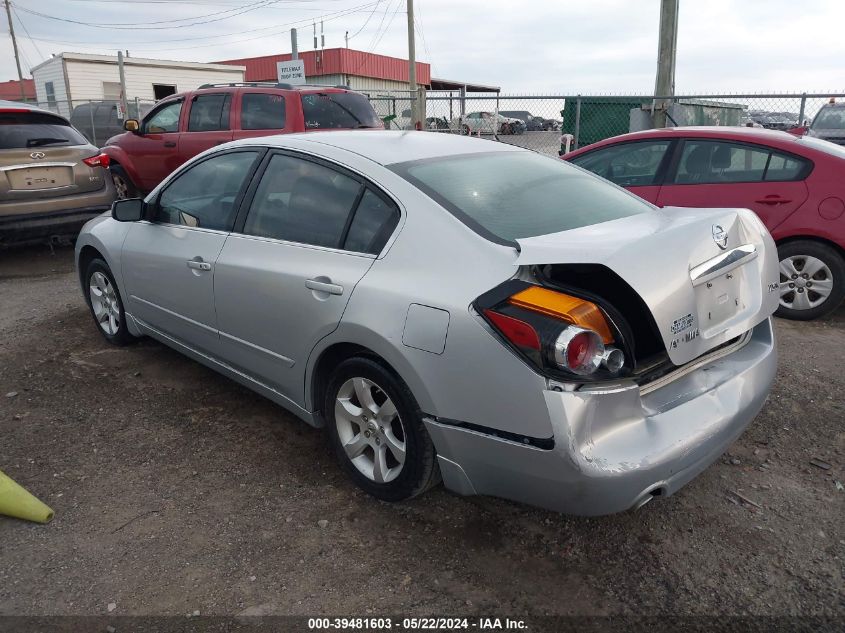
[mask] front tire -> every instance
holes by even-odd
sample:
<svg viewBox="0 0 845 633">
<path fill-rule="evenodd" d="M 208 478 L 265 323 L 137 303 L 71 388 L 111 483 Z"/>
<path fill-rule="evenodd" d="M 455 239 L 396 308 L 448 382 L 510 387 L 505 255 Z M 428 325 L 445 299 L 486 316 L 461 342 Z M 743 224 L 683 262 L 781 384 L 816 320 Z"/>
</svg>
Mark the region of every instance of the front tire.
<svg viewBox="0 0 845 633">
<path fill-rule="evenodd" d="M 127 199 L 139 197 L 140 193 L 124 169 L 120 165 L 116 164 L 110 167 L 110 171 L 116 194 L 117 199 Z"/>
<path fill-rule="evenodd" d="M 127 330 L 126 317 L 122 300 L 118 289 L 108 265 L 104 260 L 98 258 L 91 261 L 88 266 L 85 275 L 86 299 L 98 329 L 107 341 L 115 345 L 122 346 L 133 342 L 137 339 Z"/>
<path fill-rule="evenodd" d="M 782 245 L 777 249 L 780 262 L 780 304 L 775 314 L 780 317 L 795 320 L 811 320 L 827 315 L 839 307 L 845 297 L 845 261 L 834 248 L 825 244 L 809 240 L 796 240 Z"/>
<path fill-rule="evenodd" d="M 433 444 L 423 424 L 419 407 L 406 384 L 381 364 L 369 358 L 355 357 L 342 362 L 332 374 L 328 382 L 323 408 L 331 444 L 341 465 L 351 479 L 361 488 L 378 499 L 395 502 L 411 498 L 424 492 L 436 484 L 440 478 Z"/>
</svg>

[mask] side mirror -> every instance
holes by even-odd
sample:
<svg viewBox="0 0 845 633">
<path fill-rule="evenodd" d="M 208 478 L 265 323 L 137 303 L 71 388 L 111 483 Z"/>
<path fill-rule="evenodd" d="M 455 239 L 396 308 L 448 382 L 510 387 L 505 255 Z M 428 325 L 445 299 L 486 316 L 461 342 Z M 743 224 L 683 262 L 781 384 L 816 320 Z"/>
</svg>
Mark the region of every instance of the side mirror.
<svg viewBox="0 0 845 633">
<path fill-rule="evenodd" d="M 124 130 L 131 132 L 137 133 L 139 131 L 140 127 L 139 121 L 136 119 L 128 119 L 123 123 Z"/>
<path fill-rule="evenodd" d="M 123 222 L 134 222 L 142 219 L 144 211 L 144 200 L 140 198 L 115 200 L 112 205 L 112 216 L 116 221 Z"/>
</svg>

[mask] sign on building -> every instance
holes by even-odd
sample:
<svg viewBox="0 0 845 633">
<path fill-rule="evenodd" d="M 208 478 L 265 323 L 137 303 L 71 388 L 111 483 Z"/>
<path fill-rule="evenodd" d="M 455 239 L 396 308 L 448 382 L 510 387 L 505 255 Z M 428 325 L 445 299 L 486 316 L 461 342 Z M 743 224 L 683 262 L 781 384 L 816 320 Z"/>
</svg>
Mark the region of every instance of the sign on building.
<svg viewBox="0 0 845 633">
<path fill-rule="evenodd" d="M 282 61 L 277 62 L 277 79 L 279 83 L 287 83 L 295 85 L 305 84 L 306 82 L 304 67 L 304 61 L 300 59 L 296 60 Z"/>
</svg>

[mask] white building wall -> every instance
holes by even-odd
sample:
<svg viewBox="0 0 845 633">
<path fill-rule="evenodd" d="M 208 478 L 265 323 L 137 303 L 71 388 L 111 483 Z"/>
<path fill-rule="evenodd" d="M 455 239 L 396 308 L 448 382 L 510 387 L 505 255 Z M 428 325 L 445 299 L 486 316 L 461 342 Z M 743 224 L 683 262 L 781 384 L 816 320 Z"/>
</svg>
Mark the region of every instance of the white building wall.
<svg viewBox="0 0 845 633">
<path fill-rule="evenodd" d="M 358 91 L 366 92 L 373 95 L 380 92 L 401 91 L 409 91 L 409 83 L 403 82 L 358 76 L 354 75 L 333 74 L 310 77 L 306 79 L 307 83 L 326 85 L 348 85 L 352 89 Z"/>
<path fill-rule="evenodd" d="M 243 82 L 244 71 L 236 68 L 227 69 L 203 68 L 188 68 L 175 65 L 149 64 L 142 60 L 129 58 L 124 61 L 127 99 L 154 100 L 153 84 L 174 85 L 177 92 L 192 90 L 206 83 L 220 83 Z M 117 61 L 86 61 L 67 58 L 66 63 L 72 99 L 76 102 L 82 100 L 104 100 L 103 82 L 119 82 L 119 72 Z"/>
<path fill-rule="evenodd" d="M 46 61 L 33 69 L 32 73 L 35 86 L 37 103 L 41 107 L 52 109 L 57 111 L 65 116 L 69 116 L 70 112 L 67 103 L 67 96 L 62 61 L 62 57 L 55 57 Z M 55 98 L 57 103 L 54 108 L 48 104 L 46 85 L 49 81 L 53 83 Z"/>
</svg>

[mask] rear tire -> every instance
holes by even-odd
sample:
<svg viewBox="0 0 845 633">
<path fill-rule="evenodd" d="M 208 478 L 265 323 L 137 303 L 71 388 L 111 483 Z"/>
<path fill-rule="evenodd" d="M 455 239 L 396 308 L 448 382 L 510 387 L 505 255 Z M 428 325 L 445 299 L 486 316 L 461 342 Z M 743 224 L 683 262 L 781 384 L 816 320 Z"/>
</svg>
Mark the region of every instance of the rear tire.
<svg viewBox="0 0 845 633">
<path fill-rule="evenodd" d="M 380 363 L 369 358 L 353 357 L 341 363 L 329 377 L 322 411 L 327 424 L 330 442 L 341 465 L 351 479 L 362 489 L 378 499 L 394 502 L 411 498 L 424 492 L 441 481 L 434 446 L 424 426 L 419 408 L 406 384 Z"/>
<path fill-rule="evenodd" d="M 118 164 L 110 165 L 110 171 L 117 197 L 117 199 L 126 199 L 139 197 L 140 193 L 124 169 Z"/>
<path fill-rule="evenodd" d="M 845 260 L 832 246 L 810 240 L 795 240 L 782 245 L 777 249 L 780 263 L 780 304 L 775 314 L 779 317 L 795 320 L 811 320 L 827 315 L 839 307 L 845 297 Z"/>
</svg>

